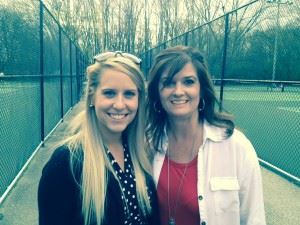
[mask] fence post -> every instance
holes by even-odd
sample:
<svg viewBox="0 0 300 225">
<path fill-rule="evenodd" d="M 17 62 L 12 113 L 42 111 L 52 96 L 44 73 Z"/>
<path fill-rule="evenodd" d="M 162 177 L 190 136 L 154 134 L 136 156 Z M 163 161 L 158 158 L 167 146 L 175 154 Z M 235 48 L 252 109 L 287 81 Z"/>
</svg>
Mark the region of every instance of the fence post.
<svg viewBox="0 0 300 225">
<path fill-rule="evenodd" d="M 184 36 L 185 47 L 186 46 L 188 45 L 188 32 L 186 32 Z"/>
<path fill-rule="evenodd" d="M 63 103 L 63 75 L 62 58 L 62 35 L 61 37 L 62 33 L 60 25 L 59 28 L 59 59 L 60 75 L 60 87 L 61 103 L 60 105 L 61 109 L 61 118 L 63 119 L 64 114 Z"/>
<path fill-rule="evenodd" d="M 76 76 L 76 95 L 77 93 L 76 98 L 76 103 L 79 99 L 80 94 L 79 90 L 80 90 L 79 86 L 80 88 L 79 79 L 79 54 L 78 47 L 75 47 L 75 57 L 76 61 L 75 59 L 76 67 L 76 74 L 75 72 Z"/>
<path fill-rule="evenodd" d="M 81 90 L 80 95 L 82 95 L 83 87 L 83 81 L 85 80 L 83 80 L 85 77 L 85 70 L 84 66 L 85 66 L 84 60 L 84 56 L 80 50 L 80 92 Z"/>
<path fill-rule="evenodd" d="M 70 85 L 71 85 L 70 87 L 71 91 L 70 89 L 71 93 L 71 108 L 73 105 L 73 88 L 72 81 L 73 83 L 72 78 L 72 72 L 73 74 L 72 67 L 72 57 L 73 59 L 72 54 L 72 43 L 70 39 L 69 40 L 69 46 L 70 62 Z"/>
<path fill-rule="evenodd" d="M 45 138 L 44 131 L 44 89 L 44 35 L 43 31 L 44 15 L 44 8 L 43 3 L 44 2 L 40 1 L 40 19 L 39 23 L 40 27 L 39 33 L 40 39 L 40 90 L 41 106 L 40 104 L 41 109 L 40 113 L 41 125 L 41 140 L 43 146 L 44 144 L 44 136 Z"/>
<path fill-rule="evenodd" d="M 226 68 L 227 51 L 228 33 L 228 32 L 229 14 L 227 13 L 225 17 L 225 25 L 224 42 L 222 58 L 221 76 L 220 93 L 220 100 L 219 111 L 222 111 L 223 105 L 223 95 L 224 83 L 224 79 Z"/>
<path fill-rule="evenodd" d="M 149 54 L 149 60 L 150 64 L 149 65 L 149 69 L 152 65 L 153 55 L 153 49 L 150 49 Z"/>
<path fill-rule="evenodd" d="M 148 51 L 145 51 L 144 55 L 144 59 L 142 63 L 144 74 L 146 80 L 148 80 L 148 76 L 147 78 L 148 72 L 148 66 L 149 68 L 148 61 Z"/>
</svg>

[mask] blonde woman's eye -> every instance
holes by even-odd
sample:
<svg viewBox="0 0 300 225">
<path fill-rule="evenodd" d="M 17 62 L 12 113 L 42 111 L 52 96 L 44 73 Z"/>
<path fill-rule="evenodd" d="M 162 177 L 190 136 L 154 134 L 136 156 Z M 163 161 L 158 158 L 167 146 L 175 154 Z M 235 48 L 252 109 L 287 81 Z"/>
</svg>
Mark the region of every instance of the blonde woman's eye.
<svg viewBox="0 0 300 225">
<path fill-rule="evenodd" d="M 106 97 L 108 98 L 112 98 L 116 96 L 116 92 L 113 90 L 103 90 L 102 94 Z"/>
<path fill-rule="evenodd" d="M 124 94 L 125 98 L 132 98 L 138 94 L 134 91 L 125 91 Z"/>
</svg>

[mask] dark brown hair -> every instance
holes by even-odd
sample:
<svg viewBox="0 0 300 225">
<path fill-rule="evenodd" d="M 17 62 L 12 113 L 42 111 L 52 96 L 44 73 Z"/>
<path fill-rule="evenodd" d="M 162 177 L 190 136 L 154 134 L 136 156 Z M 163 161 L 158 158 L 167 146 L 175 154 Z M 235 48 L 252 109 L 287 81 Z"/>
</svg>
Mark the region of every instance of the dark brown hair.
<svg viewBox="0 0 300 225">
<path fill-rule="evenodd" d="M 163 134 L 163 130 L 167 122 L 167 115 L 162 106 L 160 101 L 159 90 L 159 82 L 162 75 L 166 73 L 169 74 L 167 80 L 172 80 L 175 75 L 188 63 L 192 63 L 196 70 L 201 87 L 200 97 L 205 101 L 205 108 L 200 112 L 199 110 L 199 120 L 205 120 L 211 124 L 219 127 L 226 128 L 224 134 L 225 137 L 229 137 L 232 135 L 234 128 L 234 123 L 231 116 L 229 114 L 220 112 L 216 110 L 216 104 L 219 105 L 218 99 L 216 97 L 210 74 L 209 73 L 207 63 L 202 53 L 198 50 L 194 48 L 186 46 L 174 46 L 161 51 L 155 58 L 149 73 L 149 77 L 147 103 L 147 124 L 148 124 L 146 132 L 148 138 L 156 149 L 160 148 L 161 140 Z"/>
</svg>

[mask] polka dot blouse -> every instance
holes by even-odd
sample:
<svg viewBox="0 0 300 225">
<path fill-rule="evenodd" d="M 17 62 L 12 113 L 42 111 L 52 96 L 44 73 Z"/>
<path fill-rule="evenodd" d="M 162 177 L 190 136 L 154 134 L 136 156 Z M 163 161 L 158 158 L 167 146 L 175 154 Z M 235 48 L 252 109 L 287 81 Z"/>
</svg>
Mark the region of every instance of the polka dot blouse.
<svg viewBox="0 0 300 225">
<path fill-rule="evenodd" d="M 123 204 L 125 215 L 125 219 L 124 224 L 129 225 L 141 225 L 146 224 L 145 220 L 142 214 L 140 213 L 138 203 L 136 192 L 136 186 L 134 172 L 132 162 L 130 157 L 129 152 L 126 146 L 124 146 L 124 172 L 120 167 L 116 160 L 108 149 L 106 150 L 112 166 L 118 178 L 121 185 L 122 191 L 121 190 Z"/>
</svg>

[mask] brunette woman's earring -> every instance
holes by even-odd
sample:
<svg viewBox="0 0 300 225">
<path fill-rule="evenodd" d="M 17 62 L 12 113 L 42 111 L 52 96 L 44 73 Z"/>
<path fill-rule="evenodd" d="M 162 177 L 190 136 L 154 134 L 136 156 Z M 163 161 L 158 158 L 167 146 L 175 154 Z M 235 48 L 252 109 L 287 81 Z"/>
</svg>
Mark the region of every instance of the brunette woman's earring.
<svg viewBox="0 0 300 225">
<path fill-rule="evenodd" d="M 204 110 L 205 106 L 205 100 L 202 98 L 200 98 L 199 106 L 198 109 L 200 112 Z"/>
<path fill-rule="evenodd" d="M 89 105 L 90 108 L 94 107 L 94 106 L 91 102 Z"/>
<path fill-rule="evenodd" d="M 158 102 L 156 102 L 153 104 L 154 110 L 155 112 L 160 113 L 161 113 L 161 111 L 158 106 Z"/>
</svg>

